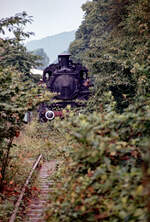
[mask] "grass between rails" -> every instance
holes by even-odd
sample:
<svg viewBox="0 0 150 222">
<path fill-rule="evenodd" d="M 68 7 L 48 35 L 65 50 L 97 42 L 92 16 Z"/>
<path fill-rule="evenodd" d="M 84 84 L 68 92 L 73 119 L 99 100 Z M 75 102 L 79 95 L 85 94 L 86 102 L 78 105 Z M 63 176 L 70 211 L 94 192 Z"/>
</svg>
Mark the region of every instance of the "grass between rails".
<svg viewBox="0 0 150 222">
<path fill-rule="evenodd" d="M 0 194 L 0 222 L 7 222 L 9 219 L 14 208 L 14 204 L 19 196 L 21 189 L 25 182 L 28 176 L 34 162 L 40 153 L 43 155 L 42 161 L 40 163 L 41 165 L 43 161 L 48 161 L 54 159 L 59 156 L 59 147 L 61 147 L 64 142 L 64 139 L 58 131 L 53 129 L 53 124 L 49 123 L 50 124 L 39 124 L 36 120 L 28 124 L 24 128 L 20 133 L 19 137 L 15 139 L 14 144 L 11 150 L 9 163 L 9 167 L 7 171 L 7 181 L 10 181 L 5 184 L 3 193 Z M 22 214 L 25 208 L 29 201 L 31 196 L 37 195 L 38 191 L 38 181 L 36 180 L 37 170 L 32 177 L 31 182 L 28 186 L 21 205 L 20 211 L 17 216 L 16 221 L 22 221 Z"/>
</svg>

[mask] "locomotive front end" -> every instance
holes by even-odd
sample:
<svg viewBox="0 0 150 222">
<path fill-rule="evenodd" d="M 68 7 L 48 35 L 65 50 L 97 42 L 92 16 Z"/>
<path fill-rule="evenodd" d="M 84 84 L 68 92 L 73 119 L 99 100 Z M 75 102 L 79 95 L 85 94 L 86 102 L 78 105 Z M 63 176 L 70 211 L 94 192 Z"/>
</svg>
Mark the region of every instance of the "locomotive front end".
<svg viewBox="0 0 150 222">
<path fill-rule="evenodd" d="M 59 100 L 59 102 L 53 103 L 49 105 L 47 104 L 41 104 L 39 112 L 40 114 L 40 118 L 44 119 L 44 121 L 46 121 L 54 119 L 57 114 L 54 113 L 56 113 L 55 108 L 59 108 L 60 110 L 68 105 L 70 105 L 73 107 L 78 105 L 75 101 L 76 99 L 83 100 L 87 100 L 89 97 L 89 86 L 88 70 L 83 66 L 79 63 L 73 63 L 73 62 L 70 58 L 71 54 L 62 54 L 58 56 L 58 63 L 49 65 L 44 71 L 43 74 L 43 81 L 46 85 L 48 90 L 58 94 L 52 99 L 57 100 Z"/>
</svg>

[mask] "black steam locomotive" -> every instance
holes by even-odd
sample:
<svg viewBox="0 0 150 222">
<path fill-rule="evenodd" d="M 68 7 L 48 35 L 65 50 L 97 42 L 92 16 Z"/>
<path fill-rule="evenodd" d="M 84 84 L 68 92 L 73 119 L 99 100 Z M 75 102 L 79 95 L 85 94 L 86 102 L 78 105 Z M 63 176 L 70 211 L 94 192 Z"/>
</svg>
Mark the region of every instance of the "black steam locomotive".
<svg viewBox="0 0 150 222">
<path fill-rule="evenodd" d="M 42 103 L 39 108 L 39 115 L 40 121 L 46 121 L 51 120 L 55 118 L 55 116 L 62 116 L 61 109 L 65 108 L 68 104 L 72 107 L 77 107 L 81 105 L 75 101 L 80 100 L 87 100 L 89 97 L 90 91 L 89 93 L 89 88 L 91 85 L 90 80 L 88 76 L 88 70 L 83 66 L 79 63 L 73 63 L 73 62 L 70 58 L 70 54 L 60 54 L 62 55 L 58 55 L 58 63 L 49 65 L 44 71 L 43 74 L 43 82 L 47 84 L 46 85 L 49 91 L 56 93 L 58 93 L 54 97 L 53 99 L 57 101 L 49 105 L 45 103 Z"/>
</svg>

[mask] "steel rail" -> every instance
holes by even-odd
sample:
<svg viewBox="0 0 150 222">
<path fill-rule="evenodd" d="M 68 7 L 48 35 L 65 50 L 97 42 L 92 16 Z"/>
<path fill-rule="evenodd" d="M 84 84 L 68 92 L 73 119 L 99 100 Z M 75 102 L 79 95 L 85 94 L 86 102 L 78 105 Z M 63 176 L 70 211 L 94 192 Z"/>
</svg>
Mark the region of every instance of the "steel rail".
<svg viewBox="0 0 150 222">
<path fill-rule="evenodd" d="M 40 161 L 42 157 L 42 154 L 41 154 L 36 161 L 33 166 L 27 179 L 26 180 L 26 181 L 23 187 L 19 197 L 15 205 L 15 208 L 10 218 L 9 222 L 14 222 L 16 217 L 17 212 L 19 207 L 24 194 L 27 186 L 31 178 L 34 171 L 38 165 L 38 164 Z"/>
</svg>

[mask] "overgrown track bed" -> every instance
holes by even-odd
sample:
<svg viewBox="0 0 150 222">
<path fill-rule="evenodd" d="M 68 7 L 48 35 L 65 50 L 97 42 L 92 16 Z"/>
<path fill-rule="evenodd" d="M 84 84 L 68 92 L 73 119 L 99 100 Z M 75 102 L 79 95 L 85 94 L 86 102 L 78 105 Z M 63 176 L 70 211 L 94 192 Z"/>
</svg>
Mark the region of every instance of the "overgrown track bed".
<svg viewBox="0 0 150 222">
<path fill-rule="evenodd" d="M 24 222 L 44 222 L 44 216 L 45 206 L 47 202 L 48 197 L 48 193 L 52 191 L 52 189 L 51 187 L 53 183 L 53 180 L 49 180 L 51 179 L 49 178 L 53 173 L 55 170 L 56 166 L 56 162 L 55 160 L 51 160 L 53 161 L 43 163 L 38 176 L 40 191 L 39 189 L 39 193 L 37 197 L 32 199 L 29 206 L 28 207 L 26 212 L 26 216 Z"/>
<path fill-rule="evenodd" d="M 52 184 L 52 181 L 49 181 L 49 176 L 53 173 L 55 169 L 56 161 L 51 161 L 49 162 L 44 162 L 41 167 L 38 176 L 39 188 L 39 192 L 37 197 L 35 198 L 32 197 L 29 203 L 30 203 L 25 211 L 25 219 L 24 221 L 29 222 L 29 221 L 33 222 L 38 221 L 43 221 L 43 220 L 42 216 L 44 211 L 44 207 L 46 203 L 47 199 L 47 195 L 50 190 L 49 186 Z M 33 174 L 35 170 L 39 164 L 41 159 L 42 159 L 42 154 L 38 156 L 38 157 L 33 165 L 28 177 L 23 187 L 19 197 L 15 205 L 15 208 L 10 218 L 9 222 L 13 222 L 16 221 L 16 216 L 23 197 L 27 187 Z"/>
</svg>

